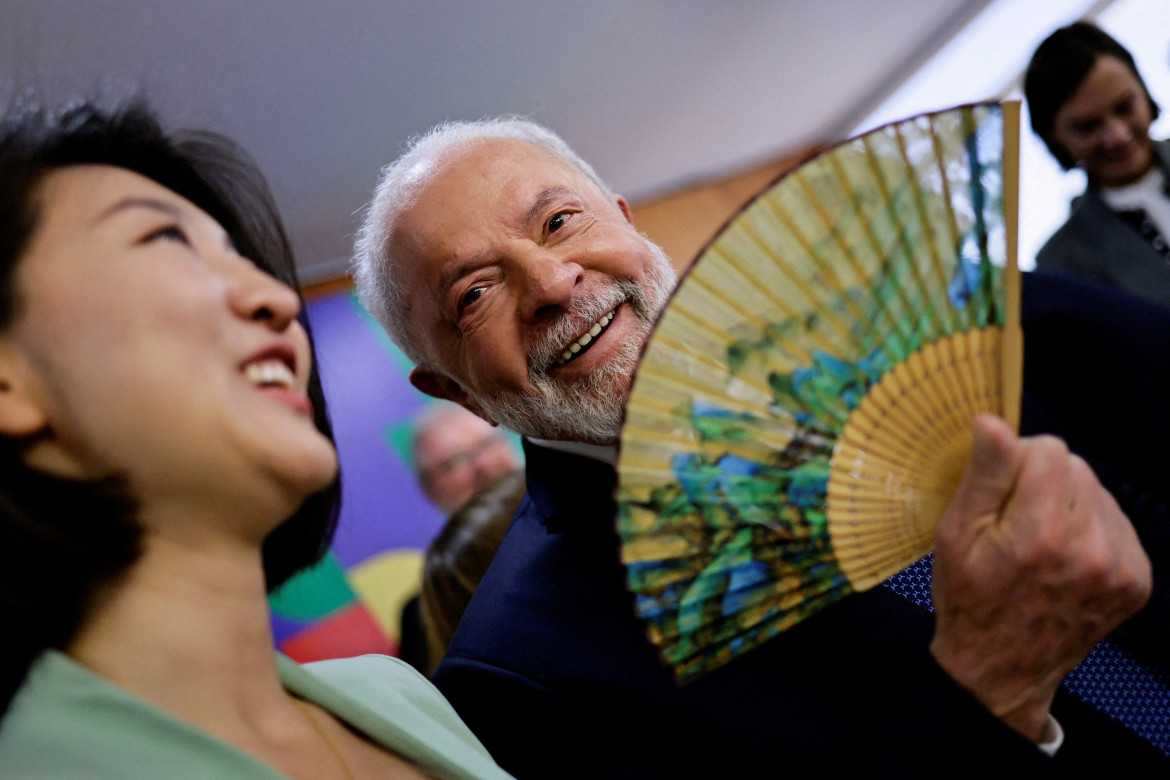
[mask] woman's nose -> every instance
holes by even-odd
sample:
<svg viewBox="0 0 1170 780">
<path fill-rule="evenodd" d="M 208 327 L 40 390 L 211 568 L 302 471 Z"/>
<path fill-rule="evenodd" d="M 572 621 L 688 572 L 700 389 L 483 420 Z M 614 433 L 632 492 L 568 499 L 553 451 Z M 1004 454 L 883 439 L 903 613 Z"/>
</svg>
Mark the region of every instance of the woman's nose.
<svg viewBox="0 0 1170 780">
<path fill-rule="evenodd" d="M 266 321 L 275 332 L 283 331 L 299 314 L 301 306 L 300 299 L 295 290 L 257 267 L 246 259 L 238 258 L 229 283 L 231 304 L 238 315 L 249 320 Z"/>
<path fill-rule="evenodd" d="M 1103 142 L 1108 146 L 1120 146 L 1128 143 L 1133 140 L 1133 132 L 1129 123 L 1123 119 L 1117 118 L 1111 118 L 1104 123 L 1103 132 Z"/>
</svg>

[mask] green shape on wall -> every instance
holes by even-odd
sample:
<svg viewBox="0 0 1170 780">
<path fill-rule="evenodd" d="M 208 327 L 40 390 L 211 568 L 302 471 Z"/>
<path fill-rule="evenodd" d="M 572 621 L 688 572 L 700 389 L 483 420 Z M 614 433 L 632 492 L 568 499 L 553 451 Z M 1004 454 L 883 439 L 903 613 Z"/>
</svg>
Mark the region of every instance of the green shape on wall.
<svg viewBox="0 0 1170 780">
<path fill-rule="evenodd" d="M 357 311 L 360 319 L 370 331 L 379 345 L 391 362 L 401 373 L 404 377 L 408 377 L 414 365 L 391 339 L 383 328 L 361 303 L 356 292 L 350 292 L 349 297 L 351 304 Z"/>
<path fill-rule="evenodd" d="M 329 552 L 319 564 L 301 572 L 269 597 L 270 608 L 278 615 L 292 619 L 311 620 L 328 615 L 358 599 L 345 576 L 343 569 L 333 554 Z"/>
<path fill-rule="evenodd" d="M 413 469 L 412 444 L 415 431 L 412 419 L 391 423 L 383 431 L 384 438 L 390 448 L 400 457 L 402 461 Z"/>
</svg>

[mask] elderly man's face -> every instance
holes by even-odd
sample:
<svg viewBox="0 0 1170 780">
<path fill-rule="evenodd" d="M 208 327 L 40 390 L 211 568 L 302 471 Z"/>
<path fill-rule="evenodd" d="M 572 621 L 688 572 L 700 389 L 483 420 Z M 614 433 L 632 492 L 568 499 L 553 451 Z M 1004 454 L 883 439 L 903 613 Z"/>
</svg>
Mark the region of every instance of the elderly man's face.
<svg viewBox="0 0 1170 780">
<path fill-rule="evenodd" d="M 609 443 L 615 441 L 634 366 L 652 324 L 674 285 L 674 273 L 666 256 L 634 229 L 625 200 L 612 201 L 584 174 L 537 147 L 512 139 L 483 139 L 466 144 L 444 158 L 411 207 L 401 213 L 394 226 L 393 250 L 411 306 L 411 324 L 433 367 L 416 369 L 411 380 L 422 391 L 458 402 L 477 414 L 531 436 Z"/>
</svg>

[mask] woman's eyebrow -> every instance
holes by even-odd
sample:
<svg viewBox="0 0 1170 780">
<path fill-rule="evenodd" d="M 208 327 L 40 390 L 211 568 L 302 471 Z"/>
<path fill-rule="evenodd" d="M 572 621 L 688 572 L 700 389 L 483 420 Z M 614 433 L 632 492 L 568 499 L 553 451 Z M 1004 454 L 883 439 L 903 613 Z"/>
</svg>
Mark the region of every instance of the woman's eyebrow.
<svg viewBox="0 0 1170 780">
<path fill-rule="evenodd" d="M 118 201 L 97 215 L 91 224 L 96 224 L 113 216 L 125 210 L 135 208 L 145 208 L 159 212 L 176 219 L 181 216 L 181 209 L 174 204 L 153 198 L 145 197 L 127 197 Z"/>
<path fill-rule="evenodd" d="M 1132 102 L 1138 97 L 1138 91 L 1134 89 L 1130 89 L 1121 94 L 1115 102 L 1114 107 L 1120 107 L 1127 103 Z"/>
</svg>

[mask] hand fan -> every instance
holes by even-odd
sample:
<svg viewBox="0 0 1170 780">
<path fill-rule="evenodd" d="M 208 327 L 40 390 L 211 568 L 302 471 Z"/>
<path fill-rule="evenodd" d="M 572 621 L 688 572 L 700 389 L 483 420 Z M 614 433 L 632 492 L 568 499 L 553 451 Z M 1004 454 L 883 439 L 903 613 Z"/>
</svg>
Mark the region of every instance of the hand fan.
<svg viewBox="0 0 1170 780">
<path fill-rule="evenodd" d="M 1018 421 L 1021 360 L 1015 244 L 1018 165 L 1018 103 L 965 106 L 890 124 L 834 147 L 779 179 L 740 211 L 699 256 L 668 303 L 646 346 L 631 389 L 618 460 L 618 528 L 631 591 L 651 638 L 682 683 L 709 671 L 851 593 L 872 587 L 931 551 L 934 528 L 955 489 L 972 445 L 971 420 L 982 410 Z"/>
</svg>

